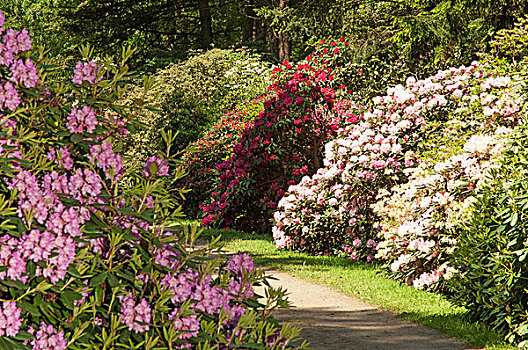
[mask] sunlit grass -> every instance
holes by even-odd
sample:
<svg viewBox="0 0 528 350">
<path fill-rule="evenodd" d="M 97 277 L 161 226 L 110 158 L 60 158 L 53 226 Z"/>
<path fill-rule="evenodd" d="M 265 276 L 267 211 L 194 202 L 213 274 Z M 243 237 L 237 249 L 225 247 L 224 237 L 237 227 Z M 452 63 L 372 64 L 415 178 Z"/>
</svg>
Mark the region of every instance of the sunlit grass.
<svg viewBox="0 0 528 350">
<path fill-rule="evenodd" d="M 225 231 L 205 230 L 201 238 L 208 238 L 221 234 L 224 250 L 237 253 L 246 252 L 253 256 L 256 263 L 270 269 L 287 272 L 294 276 L 308 280 L 315 283 L 328 285 L 348 295 L 356 297 L 379 307 L 396 313 L 404 319 L 412 321 L 441 332 L 450 337 L 456 338 L 472 348 L 483 348 L 491 350 L 508 349 L 517 349 L 502 342 L 502 336 L 490 330 L 485 326 L 468 321 L 464 316 L 466 310 L 454 306 L 444 298 L 438 295 L 418 290 L 408 286 L 402 285 L 381 275 L 379 266 L 356 263 L 344 258 L 324 256 L 313 257 L 302 253 L 286 252 L 277 251 L 270 237 L 264 235 L 250 234 L 229 230 Z"/>
</svg>

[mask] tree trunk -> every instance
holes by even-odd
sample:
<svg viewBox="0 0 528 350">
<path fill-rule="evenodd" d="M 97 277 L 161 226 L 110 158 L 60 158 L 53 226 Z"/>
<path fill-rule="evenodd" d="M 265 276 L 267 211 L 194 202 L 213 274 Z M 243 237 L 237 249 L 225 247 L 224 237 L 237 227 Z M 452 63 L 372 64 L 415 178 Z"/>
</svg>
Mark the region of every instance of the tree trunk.
<svg viewBox="0 0 528 350">
<path fill-rule="evenodd" d="M 256 26 L 255 19 L 256 15 L 254 11 L 255 4 L 255 0 L 246 0 L 243 11 L 244 16 L 246 17 L 242 28 L 242 43 L 251 43 L 255 42 L 256 30 Z"/>
<path fill-rule="evenodd" d="M 282 62 L 290 59 L 291 51 L 291 40 L 290 33 L 288 32 L 282 32 L 280 33 L 279 34 L 279 61 Z"/>
<path fill-rule="evenodd" d="M 201 25 L 201 31 L 200 35 L 202 48 L 207 49 L 210 47 L 213 42 L 212 33 L 212 18 L 209 4 L 209 0 L 198 0 L 200 21 Z"/>
<path fill-rule="evenodd" d="M 319 157 L 319 141 L 316 136 L 313 136 L 313 157 L 315 169 L 316 172 L 321 166 L 321 163 Z"/>
<path fill-rule="evenodd" d="M 282 62 L 290 59 L 291 51 L 291 36 L 288 31 L 284 31 L 279 33 L 278 37 L 279 51 L 279 61 Z M 279 7 L 281 10 L 286 8 L 289 4 L 289 0 L 279 0 Z"/>
</svg>

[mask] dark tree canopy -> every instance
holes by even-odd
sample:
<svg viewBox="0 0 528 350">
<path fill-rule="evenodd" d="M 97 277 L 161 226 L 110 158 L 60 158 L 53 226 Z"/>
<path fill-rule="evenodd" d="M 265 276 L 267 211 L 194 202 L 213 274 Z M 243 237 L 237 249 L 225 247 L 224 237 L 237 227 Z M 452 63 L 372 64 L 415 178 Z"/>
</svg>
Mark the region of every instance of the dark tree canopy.
<svg viewBox="0 0 528 350">
<path fill-rule="evenodd" d="M 393 62 L 403 61 L 411 67 L 425 67 L 433 69 L 448 65 L 468 63 L 480 52 L 487 50 L 490 33 L 505 28 L 511 28 L 516 19 L 528 14 L 528 0 L 387 0 L 383 1 L 363 0 L 3 0 L 1 6 L 17 27 L 29 27 L 38 41 L 46 42 L 56 56 L 63 57 L 74 53 L 81 44 L 89 44 L 101 53 L 115 53 L 121 46 L 130 44 L 138 48 L 136 63 L 138 68 L 157 67 L 178 59 L 186 58 L 190 50 L 247 46 L 256 50 L 270 61 L 296 60 L 306 55 L 320 39 L 344 36 L 356 47 L 354 60 L 360 60 L 374 56 Z"/>
</svg>

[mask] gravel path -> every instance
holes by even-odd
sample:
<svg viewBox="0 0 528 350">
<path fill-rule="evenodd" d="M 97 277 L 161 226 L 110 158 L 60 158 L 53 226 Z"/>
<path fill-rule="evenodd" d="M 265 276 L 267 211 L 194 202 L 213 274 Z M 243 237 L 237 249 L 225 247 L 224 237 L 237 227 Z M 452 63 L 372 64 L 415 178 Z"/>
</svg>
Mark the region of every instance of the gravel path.
<svg viewBox="0 0 528 350">
<path fill-rule="evenodd" d="M 301 335 L 310 342 L 311 349 L 318 350 L 458 350 L 468 349 L 463 344 L 411 322 L 403 321 L 390 312 L 380 310 L 363 302 L 344 295 L 328 287 L 314 284 L 279 271 L 266 271 L 279 280 L 269 280 L 274 287 L 282 286 L 288 290 L 290 299 L 294 305 L 293 309 L 280 310 L 276 313 L 276 317 L 292 323 L 303 328 Z"/>
</svg>

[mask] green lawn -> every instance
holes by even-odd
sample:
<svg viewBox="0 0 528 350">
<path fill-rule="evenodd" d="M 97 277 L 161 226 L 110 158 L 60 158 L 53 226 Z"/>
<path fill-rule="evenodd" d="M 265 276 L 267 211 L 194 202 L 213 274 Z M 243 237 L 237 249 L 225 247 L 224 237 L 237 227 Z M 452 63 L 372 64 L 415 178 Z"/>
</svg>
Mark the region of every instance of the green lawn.
<svg viewBox="0 0 528 350">
<path fill-rule="evenodd" d="M 273 269 L 287 272 L 294 276 L 320 284 L 328 285 L 344 293 L 368 302 L 381 308 L 395 312 L 405 319 L 413 321 L 458 339 L 473 348 L 483 348 L 491 350 L 508 349 L 517 349 L 503 342 L 501 336 L 482 325 L 467 321 L 464 317 L 464 309 L 453 306 L 441 296 L 417 290 L 381 276 L 379 266 L 355 263 L 348 259 L 335 257 L 321 256 L 315 257 L 300 253 L 286 252 L 278 252 L 269 236 L 243 233 L 231 230 L 221 231 L 205 230 L 201 238 L 206 240 L 221 233 L 224 250 L 235 252 L 246 252 L 253 256 L 257 264 Z"/>
</svg>

